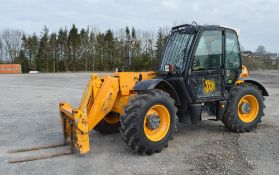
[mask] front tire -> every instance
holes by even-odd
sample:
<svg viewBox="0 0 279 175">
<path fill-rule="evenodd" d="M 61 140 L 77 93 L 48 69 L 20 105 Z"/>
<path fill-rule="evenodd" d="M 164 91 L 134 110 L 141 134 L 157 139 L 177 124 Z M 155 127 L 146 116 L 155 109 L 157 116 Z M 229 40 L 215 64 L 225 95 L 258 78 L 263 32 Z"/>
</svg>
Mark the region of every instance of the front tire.
<svg viewBox="0 0 279 175">
<path fill-rule="evenodd" d="M 96 131 L 104 135 L 112 134 L 114 133 L 118 133 L 119 131 L 120 124 L 119 117 L 120 117 L 118 113 L 113 112 L 109 112 L 111 113 L 108 113 L 106 117 L 101 121 L 100 122 L 94 129 Z"/>
<path fill-rule="evenodd" d="M 129 99 L 129 104 L 125 108 L 125 112 L 124 116 L 120 118 L 121 127 L 120 131 L 123 137 L 123 140 L 136 152 L 142 154 L 152 154 L 155 152 L 160 152 L 163 148 L 168 146 L 168 142 L 173 136 L 173 134 L 176 128 L 176 115 L 177 109 L 174 104 L 174 100 L 170 96 L 169 94 L 163 91 L 159 90 L 152 90 L 142 93 L 138 94 L 130 100 Z"/>
<path fill-rule="evenodd" d="M 260 91 L 257 86 L 248 83 L 244 83 L 240 85 L 237 85 L 231 89 L 231 91 L 230 96 L 228 101 L 228 105 L 223 118 L 222 120 L 226 127 L 233 131 L 238 132 L 248 132 L 256 128 L 257 126 L 261 121 L 262 116 L 264 115 L 263 111 L 264 107 L 265 107 L 263 103 L 264 99 Z"/>
</svg>

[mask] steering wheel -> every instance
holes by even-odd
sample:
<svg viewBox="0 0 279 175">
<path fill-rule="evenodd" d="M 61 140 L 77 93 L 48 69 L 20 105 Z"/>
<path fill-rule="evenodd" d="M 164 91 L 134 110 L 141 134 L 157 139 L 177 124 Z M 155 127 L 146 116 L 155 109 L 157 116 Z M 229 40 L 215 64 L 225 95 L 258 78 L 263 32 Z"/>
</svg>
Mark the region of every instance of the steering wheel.
<svg viewBox="0 0 279 175">
<path fill-rule="evenodd" d="M 229 62 L 226 62 L 226 68 L 233 68 L 233 63 Z"/>
<path fill-rule="evenodd" d="M 200 61 L 198 59 L 194 59 L 193 66 L 193 67 L 197 67 L 200 66 Z"/>
</svg>

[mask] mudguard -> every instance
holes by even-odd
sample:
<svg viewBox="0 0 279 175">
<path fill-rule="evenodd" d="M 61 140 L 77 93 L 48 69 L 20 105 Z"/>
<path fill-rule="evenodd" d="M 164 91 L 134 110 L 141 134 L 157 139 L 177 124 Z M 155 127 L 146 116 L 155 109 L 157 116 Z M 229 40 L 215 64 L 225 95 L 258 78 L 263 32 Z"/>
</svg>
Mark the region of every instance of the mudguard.
<svg viewBox="0 0 279 175">
<path fill-rule="evenodd" d="M 151 90 L 154 89 L 160 89 L 170 94 L 170 95 L 175 101 L 176 105 L 181 105 L 179 97 L 174 87 L 167 81 L 163 79 L 151 79 L 149 80 L 141 81 L 136 84 L 133 89 L 137 91 Z"/>
<path fill-rule="evenodd" d="M 263 85 L 263 84 L 258 81 L 258 80 L 250 78 L 243 78 L 242 80 L 247 83 L 249 83 L 255 85 L 262 91 L 262 95 L 265 96 L 269 96 L 269 95 L 266 89 Z"/>
</svg>

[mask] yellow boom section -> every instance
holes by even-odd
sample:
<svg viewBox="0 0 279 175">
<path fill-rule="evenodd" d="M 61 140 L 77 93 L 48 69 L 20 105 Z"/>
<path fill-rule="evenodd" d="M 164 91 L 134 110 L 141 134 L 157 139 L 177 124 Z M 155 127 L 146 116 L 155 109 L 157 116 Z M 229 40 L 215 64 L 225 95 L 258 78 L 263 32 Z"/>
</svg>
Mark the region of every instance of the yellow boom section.
<svg viewBox="0 0 279 175">
<path fill-rule="evenodd" d="M 89 133 L 109 112 L 113 111 L 119 113 L 121 116 L 123 113 L 123 107 L 127 105 L 129 96 L 133 93 L 133 88 L 139 80 L 140 74 L 143 80 L 151 79 L 156 77 L 156 72 L 121 72 L 119 73 L 114 73 L 112 77 L 108 75 L 101 79 L 97 74 L 92 74 L 90 79 L 87 84 L 86 88 L 81 99 L 80 104 L 78 108 L 73 108 L 70 104 L 65 102 L 61 102 L 59 106 L 60 112 L 61 121 L 65 139 L 66 142 L 70 142 L 72 148 L 82 154 L 88 152 L 90 149 L 89 137 Z"/>
</svg>

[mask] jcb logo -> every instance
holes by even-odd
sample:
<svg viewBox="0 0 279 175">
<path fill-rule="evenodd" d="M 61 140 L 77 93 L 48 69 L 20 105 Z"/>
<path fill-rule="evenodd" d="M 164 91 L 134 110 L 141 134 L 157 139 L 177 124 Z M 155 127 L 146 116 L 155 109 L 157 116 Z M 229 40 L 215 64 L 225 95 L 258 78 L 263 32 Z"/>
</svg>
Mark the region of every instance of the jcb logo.
<svg viewBox="0 0 279 175">
<path fill-rule="evenodd" d="M 214 81 L 210 80 L 204 80 L 204 92 L 207 93 L 211 92 L 216 90 L 216 86 Z"/>
</svg>

